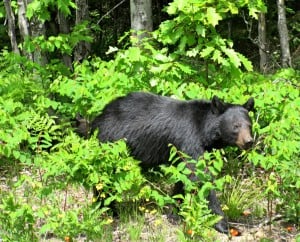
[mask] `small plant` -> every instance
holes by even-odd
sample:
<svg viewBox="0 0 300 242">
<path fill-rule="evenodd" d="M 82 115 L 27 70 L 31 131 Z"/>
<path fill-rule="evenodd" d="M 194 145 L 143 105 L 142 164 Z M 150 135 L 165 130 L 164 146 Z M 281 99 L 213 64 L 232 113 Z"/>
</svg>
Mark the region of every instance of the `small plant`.
<svg viewBox="0 0 300 242">
<path fill-rule="evenodd" d="M 237 221 L 243 215 L 247 216 L 253 211 L 257 214 L 258 210 L 254 210 L 257 206 L 263 199 L 263 195 L 260 188 L 255 184 L 254 180 L 244 179 L 246 180 L 235 179 L 231 182 L 226 184 L 224 188 L 224 192 L 222 194 L 221 199 L 225 206 L 224 212 L 228 216 L 229 220 Z"/>
<path fill-rule="evenodd" d="M 207 239 L 210 238 L 212 239 L 216 233 L 212 227 L 222 218 L 220 216 L 210 213 L 212 212 L 208 209 L 207 202 L 201 193 L 201 189 L 197 194 L 192 194 L 190 193 L 186 194 L 185 198 L 180 208 L 179 215 L 183 216 L 184 222 L 183 229 L 179 233 L 179 237 L 187 239 L 195 239 L 198 241 L 205 238 Z"/>
<path fill-rule="evenodd" d="M 38 241 L 37 235 L 34 230 L 34 226 L 35 222 L 34 213 L 33 209 L 27 203 L 23 204 L 22 200 L 17 200 L 12 192 L 7 194 L 7 196 L 0 197 L 1 201 L 0 208 L 0 219 L 1 223 L 0 228 L 0 239 L 4 241 Z"/>
<path fill-rule="evenodd" d="M 125 214 L 121 215 L 123 219 L 121 220 L 124 220 L 120 223 L 125 226 L 124 227 L 123 229 L 126 234 L 127 238 L 123 238 L 124 240 L 128 239 L 131 241 L 137 241 L 140 239 L 143 228 L 145 225 L 145 218 L 144 216 L 140 214 L 140 215 L 133 216 L 130 214 L 128 214 L 124 209 Z M 126 222 L 124 221 L 127 220 Z M 122 229 L 123 225 L 121 228 Z"/>
<path fill-rule="evenodd" d="M 171 158 L 173 161 L 174 165 L 167 167 L 162 167 L 164 172 L 169 175 L 169 182 L 173 184 L 180 181 L 184 184 L 185 192 L 184 196 L 180 194 L 173 197 L 183 201 L 178 205 L 179 211 L 179 215 L 182 216 L 183 222 L 183 229 L 179 233 L 180 241 L 188 241 L 190 240 L 201 241 L 205 238 L 205 241 L 213 241 L 214 236 L 216 233 L 213 227 L 216 223 L 220 221 L 221 217 L 211 212 L 208 206 L 207 197 L 211 189 L 221 189 L 223 185 L 225 177 L 218 179 L 213 179 L 218 175 L 222 168 L 223 164 L 220 150 L 217 150 L 211 153 L 205 153 L 204 156 L 197 161 L 193 160 L 185 154 L 179 151 L 175 147 L 171 147 Z M 196 181 L 192 181 L 189 177 L 192 171 L 188 167 L 193 166 L 194 164 L 197 168 L 195 174 L 199 179 Z"/>
</svg>

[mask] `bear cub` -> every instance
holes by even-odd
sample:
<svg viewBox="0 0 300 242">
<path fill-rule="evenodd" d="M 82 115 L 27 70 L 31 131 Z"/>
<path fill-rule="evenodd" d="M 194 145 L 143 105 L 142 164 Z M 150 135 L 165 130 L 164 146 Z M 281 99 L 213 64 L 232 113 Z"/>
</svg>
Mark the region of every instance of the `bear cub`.
<svg viewBox="0 0 300 242">
<path fill-rule="evenodd" d="M 237 146 L 242 149 L 247 149 L 252 146 L 253 140 L 251 132 L 252 126 L 248 112 L 253 110 L 254 106 L 254 99 L 250 98 L 247 102 L 242 105 L 222 102 L 218 97 L 214 96 L 211 101 L 201 100 L 182 101 L 171 98 L 143 92 L 134 92 L 122 97 L 118 98 L 107 105 L 99 116 L 95 118 L 91 125 L 92 131 L 98 129 L 98 139 L 102 142 L 112 142 L 121 139 L 125 139 L 132 155 L 137 159 L 141 161 L 141 166 L 144 170 L 168 162 L 170 150 L 169 144 L 173 144 L 178 149 L 189 155 L 196 160 L 206 151 L 209 151 L 214 148 L 222 148 L 228 146 Z M 209 208 L 215 213 L 223 217 L 223 219 L 217 223 L 215 227 L 219 232 L 228 233 L 228 226 L 219 202 L 213 189 L 208 196 Z M 175 189 L 182 192 L 184 187 L 178 188 Z M 195 169 L 193 166 L 188 168 Z M 183 185 L 177 184 L 178 187 Z"/>
</svg>

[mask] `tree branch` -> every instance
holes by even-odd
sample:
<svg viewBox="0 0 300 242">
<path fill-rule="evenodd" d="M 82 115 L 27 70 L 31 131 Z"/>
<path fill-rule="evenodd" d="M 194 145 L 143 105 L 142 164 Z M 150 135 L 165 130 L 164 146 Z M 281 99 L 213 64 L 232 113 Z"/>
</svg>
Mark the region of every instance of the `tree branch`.
<svg viewBox="0 0 300 242">
<path fill-rule="evenodd" d="M 110 10 L 105 14 L 98 20 L 97 25 L 107 16 L 118 7 L 126 1 L 127 0 L 123 0 L 117 4 Z"/>
</svg>

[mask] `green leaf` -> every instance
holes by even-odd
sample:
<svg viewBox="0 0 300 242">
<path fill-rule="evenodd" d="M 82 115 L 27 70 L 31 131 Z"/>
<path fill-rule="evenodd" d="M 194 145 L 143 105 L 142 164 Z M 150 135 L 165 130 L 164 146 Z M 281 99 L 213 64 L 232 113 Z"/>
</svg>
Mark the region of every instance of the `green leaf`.
<svg viewBox="0 0 300 242">
<path fill-rule="evenodd" d="M 215 8 L 211 7 L 208 7 L 207 10 L 207 18 L 208 24 L 210 24 L 214 27 L 218 24 L 219 20 L 222 20 L 222 17 L 217 13 Z"/>
<path fill-rule="evenodd" d="M 209 46 L 207 47 L 201 51 L 200 56 L 204 58 L 210 55 L 215 49 L 215 48 Z"/>
<path fill-rule="evenodd" d="M 15 159 L 19 159 L 20 157 L 20 152 L 16 150 L 14 150 L 13 153 L 13 155 Z"/>
<path fill-rule="evenodd" d="M 26 16 L 29 20 L 30 19 L 33 17 L 34 13 L 36 13 L 41 7 L 41 2 L 36 0 L 34 1 L 33 1 L 30 3 L 29 4 L 27 7 Z"/>
<path fill-rule="evenodd" d="M 251 62 L 252 61 L 250 61 L 243 55 L 239 53 L 238 52 L 238 57 L 239 57 L 243 65 L 246 69 L 247 71 L 251 71 L 253 70 L 253 66 Z"/>
<path fill-rule="evenodd" d="M 221 171 L 223 166 L 223 161 L 221 157 L 220 159 L 218 159 L 214 160 L 213 165 L 215 169 L 219 172 Z"/>
<path fill-rule="evenodd" d="M 224 52 L 229 58 L 230 62 L 234 64 L 233 65 L 236 67 L 239 67 L 241 63 L 241 61 L 238 54 L 233 49 L 225 48 L 227 47 L 223 47 L 221 48 Z"/>
<path fill-rule="evenodd" d="M 177 170 L 181 172 L 182 171 L 186 168 L 186 166 L 185 162 L 181 162 L 179 165 L 178 163 Z"/>
<path fill-rule="evenodd" d="M 204 38 L 205 38 L 206 34 L 206 28 L 200 24 L 199 23 L 196 27 L 196 31 L 198 35 Z"/>
<path fill-rule="evenodd" d="M 232 14 L 238 14 L 239 11 L 237 7 L 234 3 L 230 2 L 228 2 L 228 6 L 229 10 Z"/>
<path fill-rule="evenodd" d="M 186 52 L 186 56 L 191 57 L 196 57 L 198 55 L 199 51 L 198 47 L 194 48 L 193 48 L 187 51 Z"/>
<path fill-rule="evenodd" d="M 128 51 L 128 56 L 129 60 L 135 62 L 135 61 L 139 61 L 140 60 L 141 52 L 140 48 L 135 47 L 131 47 Z"/>
<path fill-rule="evenodd" d="M 212 59 L 215 61 L 217 61 L 217 63 L 221 64 L 224 59 L 222 56 L 222 55 L 221 51 L 216 49 L 213 54 Z"/>
</svg>

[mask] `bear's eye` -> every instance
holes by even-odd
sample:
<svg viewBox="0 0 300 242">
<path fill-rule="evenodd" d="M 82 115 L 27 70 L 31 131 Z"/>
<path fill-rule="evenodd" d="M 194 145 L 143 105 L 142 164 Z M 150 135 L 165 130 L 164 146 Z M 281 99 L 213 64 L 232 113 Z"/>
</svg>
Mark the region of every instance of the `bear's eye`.
<svg viewBox="0 0 300 242">
<path fill-rule="evenodd" d="M 233 125 L 233 129 L 236 130 L 238 130 L 241 126 L 241 124 L 237 123 Z"/>
</svg>

